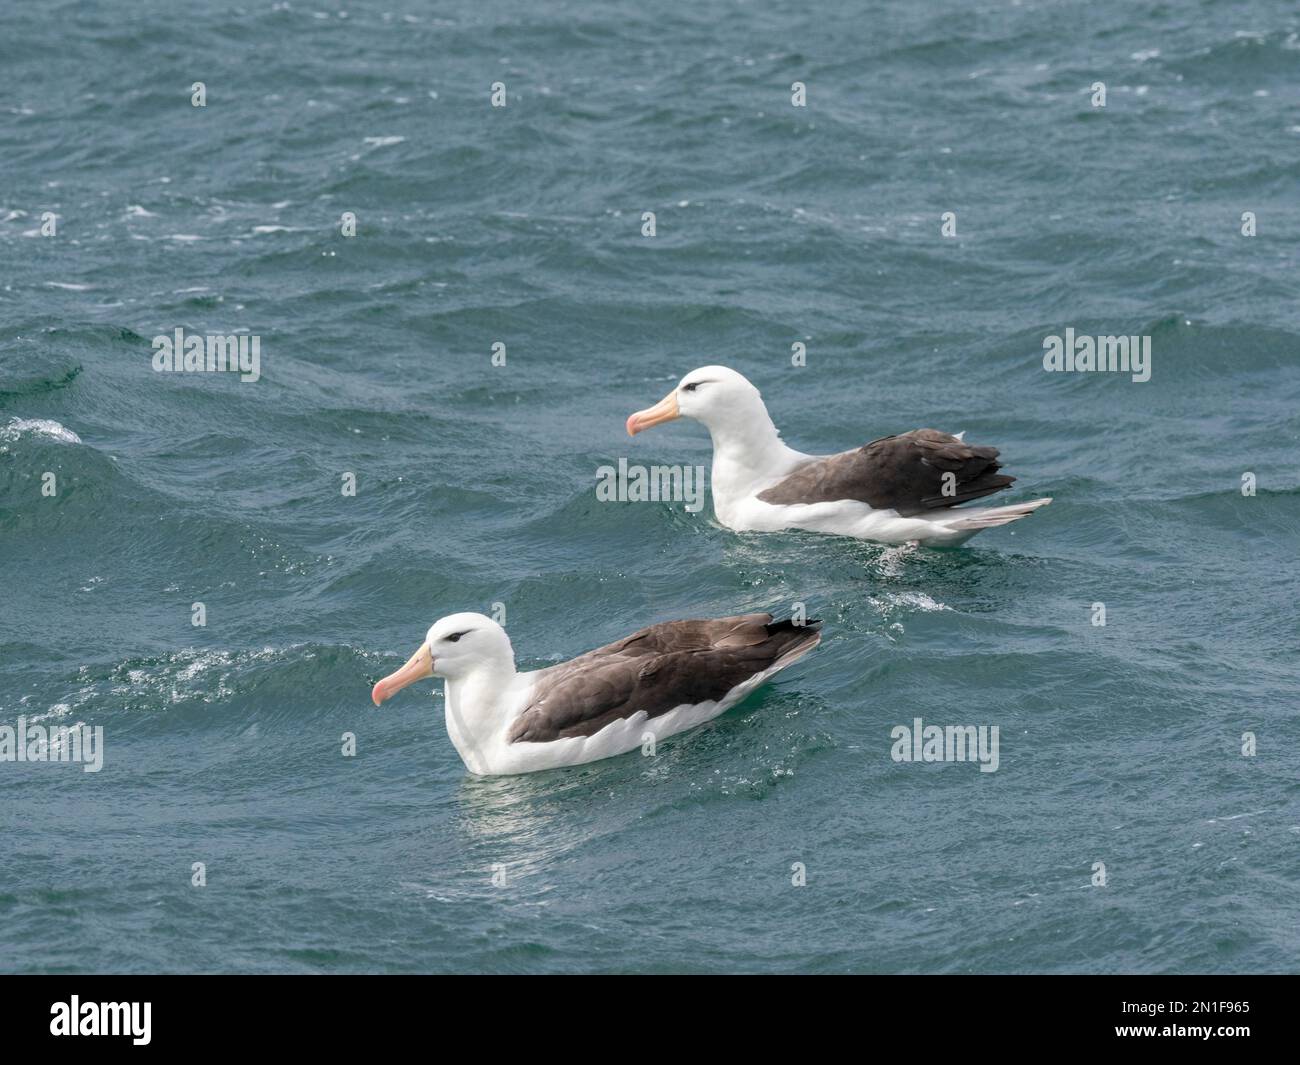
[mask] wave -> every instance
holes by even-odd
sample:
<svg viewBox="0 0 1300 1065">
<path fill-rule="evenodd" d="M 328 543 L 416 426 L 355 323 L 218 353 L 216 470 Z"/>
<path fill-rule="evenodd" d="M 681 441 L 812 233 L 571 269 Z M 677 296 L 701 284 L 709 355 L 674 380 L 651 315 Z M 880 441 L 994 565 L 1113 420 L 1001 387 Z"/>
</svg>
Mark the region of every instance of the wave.
<svg viewBox="0 0 1300 1065">
<path fill-rule="evenodd" d="M 0 377 L 0 400 L 36 395 L 68 387 L 74 382 L 84 369 L 79 364 L 62 371 L 40 375 L 23 380 L 8 380 Z"/>
<path fill-rule="evenodd" d="M 60 423 L 51 419 L 27 419 L 14 416 L 8 423 L 0 427 L 0 442 L 14 442 L 25 434 L 35 435 L 66 444 L 79 444 L 83 442 L 77 434 Z"/>
</svg>

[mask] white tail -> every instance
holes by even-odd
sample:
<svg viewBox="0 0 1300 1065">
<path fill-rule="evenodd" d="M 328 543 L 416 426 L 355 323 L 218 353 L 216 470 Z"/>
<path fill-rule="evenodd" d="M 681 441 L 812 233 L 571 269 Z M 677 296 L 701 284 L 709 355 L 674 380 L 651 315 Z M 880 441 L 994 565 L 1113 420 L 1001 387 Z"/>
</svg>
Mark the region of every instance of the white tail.
<svg viewBox="0 0 1300 1065">
<path fill-rule="evenodd" d="M 993 508 L 955 511 L 953 519 L 942 522 L 950 529 L 975 531 L 1005 525 L 1029 515 L 1035 510 L 1052 502 L 1050 496 L 1022 503 Z"/>
</svg>

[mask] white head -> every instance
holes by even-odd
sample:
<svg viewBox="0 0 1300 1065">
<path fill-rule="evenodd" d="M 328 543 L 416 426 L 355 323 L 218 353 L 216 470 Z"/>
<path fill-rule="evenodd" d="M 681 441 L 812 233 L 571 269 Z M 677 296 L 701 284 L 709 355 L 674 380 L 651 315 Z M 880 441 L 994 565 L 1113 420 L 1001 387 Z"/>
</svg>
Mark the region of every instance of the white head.
<svg viewBox="0 0 1300 1065">
<path fill-rule="evenodd" d="M 512 646 L 504 629 L 492 619 L 479 613 L 465 612 L 443 617 L 430 627 L 425 640 L 403 667 L 375 684 L 371 698 L 377 706 L 401 689 L 418 680 L 433 676 L 440 676 L 455 681 L 482 670 L 514 673 L 514 655 Z"/>
<path fill-rule="evenodd" d="M 765 434 L 771 431 L 772 424 L 758 389 L 740 373 L 723 366 L 707 366 L 692 371 L 683 377 L 675 389 L 655 406 L 632 414 L 626 422 L 627 433 L 633 436 L 649 427 L 681 417 L 691 418 L 704 424 L 715 438 L 743 437 L 757 432 Z"/>
</svg>

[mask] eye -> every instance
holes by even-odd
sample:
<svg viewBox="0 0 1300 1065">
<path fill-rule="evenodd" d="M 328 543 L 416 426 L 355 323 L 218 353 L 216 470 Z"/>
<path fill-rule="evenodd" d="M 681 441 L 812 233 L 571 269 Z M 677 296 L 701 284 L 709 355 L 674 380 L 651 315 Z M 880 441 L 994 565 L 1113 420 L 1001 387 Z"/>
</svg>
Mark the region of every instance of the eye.
<svg viewBox="0 0 1300 1065">
<path fill-rule="evenodd" d="M 462 636 L 467 635 L 471 630 L 464 630 L 464 631 L 447 635 L 443 639 L 448 642 L 458 642 Z"/>
<path fill-rule="evenodd" d="M 695 382 L 687 384 L 683 386 L 683 390 L 689 392 L 694 392 L 699 387 L 699 383 Z"/>
</svg>

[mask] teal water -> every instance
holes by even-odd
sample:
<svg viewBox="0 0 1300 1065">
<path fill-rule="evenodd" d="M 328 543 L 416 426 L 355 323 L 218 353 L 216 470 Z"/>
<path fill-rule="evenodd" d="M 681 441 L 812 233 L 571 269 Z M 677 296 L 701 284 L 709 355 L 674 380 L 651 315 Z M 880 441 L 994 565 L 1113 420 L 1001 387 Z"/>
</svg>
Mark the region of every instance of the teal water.
<svg viewBox="0 0 1300 1065">
<path fill-rule="evenodd" d="M 103 726 L 104 769 L 0 762 L 0 971 L 979 972 L 1251 972 L 1298 968 L 1300 430 L 1300 14 L 1284 2 L 1208 3 L 505 3 L 195 4 L 102 1 L 7 7 L 0 47 L 0 719 Z M 367 696 L 441 614 L 502 604 L 522 666 L 547 665 L 664 618 L 789 609 L 798 601 L 826 622 L 823 646 L 735 710 L 657 751 L 526 778 L 470 778 L 443 732 L 440 684 L 422 683 L 376 711 Z M 1054 495 L 1050 508 L 955 551 L 905 551 L 810 534 L 738 535 L 678 504 L 596 502 L 595 469 L 608 462 L 708 463 L 704 430 L 681 422 L 628 441 L 622 423 L 693 367 L 719 361 L 752 377 L 793 446 L 825 452 L 930 424 L 1000 446 L 1019 499 Z M 152 371 L 150 339 L 176 330 L 260 335 L 262 379 Z M 1000 769 L 893 763 L 890 730 L 919 716 L 928 723 L 1000 726 Z M 1042 340 L 1064 331 L 1152 336 L 1153 378 L 1043 373 Z M 807 84 L 808 107 L 790 106 L 791 82 Z"/>
</svg>

